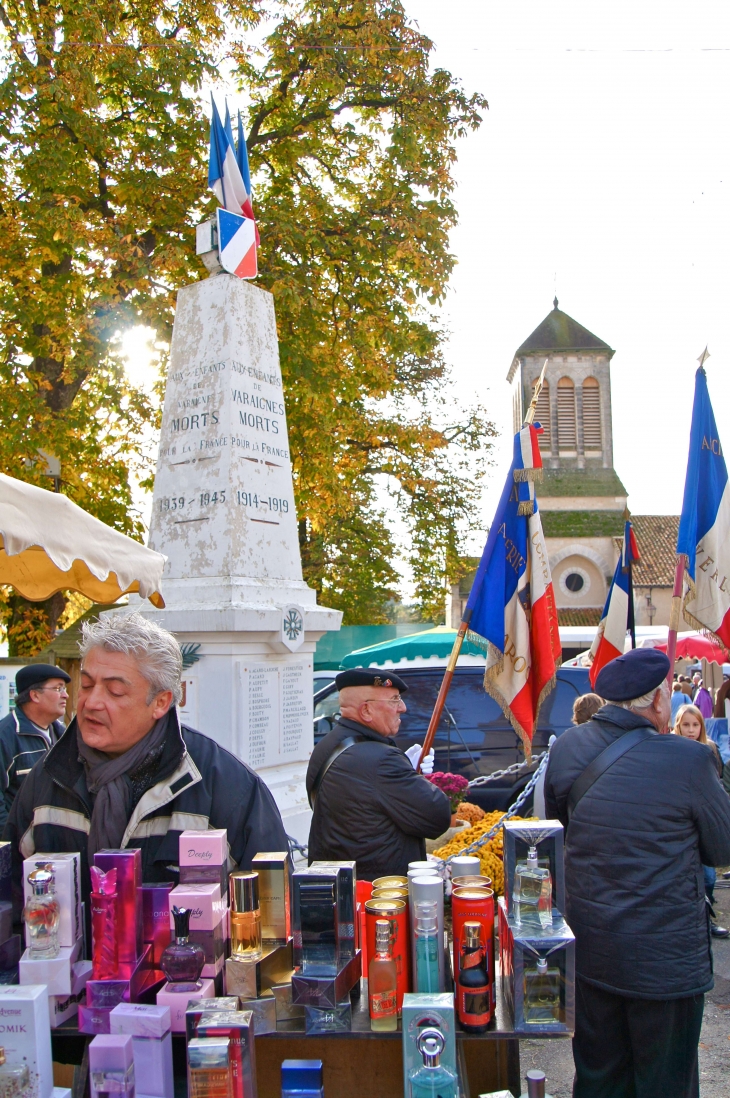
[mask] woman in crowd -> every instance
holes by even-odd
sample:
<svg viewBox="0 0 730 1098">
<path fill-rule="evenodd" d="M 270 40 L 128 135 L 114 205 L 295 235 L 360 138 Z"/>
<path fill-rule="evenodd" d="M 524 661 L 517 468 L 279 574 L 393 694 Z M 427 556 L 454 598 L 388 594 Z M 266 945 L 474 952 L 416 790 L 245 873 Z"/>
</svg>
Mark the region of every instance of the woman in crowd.
<svg viewBox="0 0 730 1098">
<path fill-rule="evenodd" d="M 703 715 L 698 707 L 690 703 L 681 707 L 676 714 L 674 729 L 675 734 L 695 740 L 711 748 L 718 772 L 718 777 L 722 777 L 723 765 L 719 752 L 715 743 L 708 739 Z M 702 865 L 705 882 L 705 890 L 712 908 L 714 902 L 714 888 L 716 881 L 716 870 L 712 867 Z M 712 936 L 726 938 L 730 935 L 730 930 L 719 926 L 713 921 L 711 925 Z"/>
<path fill-rule="evenodd" d="M 598 695 L 594 693 L 588 693 L 575 699 L 573 706 L 572 725 L 579 725 L 588 722 L 594 715 L 604 704 L 604 700 Z"/>
</svg>

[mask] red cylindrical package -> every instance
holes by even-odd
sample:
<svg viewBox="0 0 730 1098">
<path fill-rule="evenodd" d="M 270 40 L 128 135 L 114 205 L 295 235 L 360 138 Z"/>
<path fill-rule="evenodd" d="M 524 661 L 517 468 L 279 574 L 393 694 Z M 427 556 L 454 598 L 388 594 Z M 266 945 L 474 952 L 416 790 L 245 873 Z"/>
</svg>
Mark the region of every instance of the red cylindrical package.
<svg viewBox="0 0 730 1098">
<path fill-rule="evenodd" d="M 361 960 L 363 973 L 366 973 L 368 969 L 368 963 L 365 928 L 365 903 L 371 897 L 373 886 L 371 882 L 363 880 L 357 880 L 356 885 L 356 904 L 357 928 L 356 945 L 362 952 Z"/>
<path fill-rule="evenodd" d="M 494 937 L 494 894 L 491 889 L 476 887 L 455 888 L 452 895 L 453 972 L 457 978 L 462 950 L 463 926 L 465 922 L 479 922 L 484 928 L 482 939 L 486 948 L 487 970 L 490 989 L 490 1006 L 492 1014 L 496 1003 Z"/>
<path fill-rule="evenodd" d="M 391 925 L 391 947 L 393 959 L 396 963 L 397 983 L 396 987 L 398 1012 L 400 1016 L 404 994 L 410 989 L 410 947 L 408 931 L 408 906 L 404 901 L 398 900 L 389 901 L 373 899 L 366 901 L 366 933 L 367 953 L 369 957 L 375 956 L 375 939 L 376 933 L 375 924 L 377 919 L 387 919 Z"/>
</svg>

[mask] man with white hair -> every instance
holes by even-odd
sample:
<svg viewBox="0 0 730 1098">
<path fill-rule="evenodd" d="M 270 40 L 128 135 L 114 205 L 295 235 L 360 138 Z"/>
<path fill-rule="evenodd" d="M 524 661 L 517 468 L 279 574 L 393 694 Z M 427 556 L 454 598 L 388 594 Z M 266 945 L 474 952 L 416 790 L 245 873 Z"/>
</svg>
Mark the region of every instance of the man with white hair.
<svg viewBox="0 0 730 1098">
<path fill-rule="evenodd" d="M 698 1052 L 705 993 L 713 987 L 711 941 L 702 867 L 730 864 L 730 800 L 719 780 L 710 747 L 680 736 L 666 735 L 670 716 L 669 659 L 655 649 L 634 649 L 604 665 L 594 687 L 607 702 L 589 722 L 563 733 L 552 746 L 545 781 L 546 813 L 565 825 L 566 919 L 576 937 L 576 1026 L 573 1048 L 576 1071 L 573 1098 L 698 1098 Z"/>
<path fill-rule="evenodd" d="M 405 875 L 410 861 L 426 859 L 425 838 L 436 838 L 449 827 L 451 816 L 450 800 L 440 789 L 415 772 L 422 749 L 417 743 L 404 752 L 394 743 L 406 705 L 401 695 L 408 689 L 405 682 L 392 672 L 373 668 L 358 668 L 341 672 L 334 681 L 339 691 L 341 716 L 333 728 L 315 747 L 308 766 L 306 785 L 313 812 L 309 838 L 309 860 L 356 860 L 358 879 L 371 880 L 387 874 Z M 433 749 L 421 767 L 425 775 L 433 772 Z"/>
<path fill-rule="evenodd" d="M 29 774 L 15 800 L 3 836 L 13 844 L 15 885 L 21 885 L 22 860 L 36 853 L 81 852 L 87 913 L 90 883 L 88 869 L 98 849 L 141 848 L 143 881 L 178 881 L 178 838 L 183 829 L 226 829 L 228 836 L 230 867 L 249 868 L 256 852 L 288 849 L 284 827 L 270 791 L 255 772 L 207 736 L 180 724 L 176 708 L 181 699 L 182 656 L 175 636 L 138 614 L 108 616 L 84 626 L 77 714 L 64 734 Z"/>
</svg>

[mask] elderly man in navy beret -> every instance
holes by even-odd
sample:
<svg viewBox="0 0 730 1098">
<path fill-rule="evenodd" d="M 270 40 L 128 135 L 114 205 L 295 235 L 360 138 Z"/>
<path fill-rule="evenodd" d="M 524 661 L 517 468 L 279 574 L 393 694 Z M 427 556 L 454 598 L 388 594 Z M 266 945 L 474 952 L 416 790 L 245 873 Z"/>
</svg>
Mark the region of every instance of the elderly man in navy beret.
<svg viewBox="0 0 730 1098">
<path fill-rule="evenodd" d="M 69 675 L 60 668 L 46 664 L 31 664 L 20 669 L 16 675 L 15 709 L 0 722 L 0 835 L 23 779 L 36 763 L 42 759 L 64 731 L 63 717 L 68 696 L 66 686 L 71 681 Z"/>
<path fill-rule="evenodd" d="M 666 734 L 670 715 L 669 659 L 654 649 L 635 649 L 606 664 L 595 681 L 595 690 L 608 701 L 589 722 L 566 732 L 552 745 L 545 783 L 546 815 L 559 818 L 566 828 L 566 918 L 576 937 L 576 1029 L 573 1045 L 576 1073 L 573 1098 L 698 1098 L 698 1048 L 705 993 L 713 987 L 710 930 L 702 867 L 730 864 L 730 799 L 718 779 L 710 747 L 686 738 Z"/>
<path fill-rule="evenodd" d="M 406 705 L 401 695 L 408 689 L 405 682 L 390 671 L 369 668 L 347 670 L 336 677 L 341 715 L 331 732 L 316 746 L 309 763 L 305 785 L 314 811 L 309 840 L 309 860 L 356 860 L 358 877 L 368 881 L 387 874 L 405 875 L 410 861 L 426 859 L 425 838 L 436 838 L 449 827 L 451 815 L 450 801 L 444 793 L 415 772 L 422 748 L 415 744 L 404 753 L 394 742 Z M 425 775 L 433 771 L 433 750 L 421 766 Z"/>
</svg>

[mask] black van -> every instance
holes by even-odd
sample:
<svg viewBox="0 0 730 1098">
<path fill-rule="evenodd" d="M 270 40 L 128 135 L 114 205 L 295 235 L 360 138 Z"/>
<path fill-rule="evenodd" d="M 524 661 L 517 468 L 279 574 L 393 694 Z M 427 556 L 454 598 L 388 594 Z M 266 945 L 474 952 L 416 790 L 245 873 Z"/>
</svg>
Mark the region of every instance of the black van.
<svg viewBox="0 0 730 1098">
<path fill-rule="evenodd" d="M 483 684 L 484 666 L 467 665 L 456 669 L 434 744 L 436 770 L 458 773 L 470 780 L 481 775 L 488 775 L 524 759 L 521 742 L 495 701 L 485 692 Z M 403 750 L 424 739 L 444 673 L 444 666 L 410 666 L 406 664 L 392 668 L 409 686 L 404 700 L 407 706 L 396 741 Z M 573 703 L 577 697 L 591 691 L 587 668 L 564 667 L 557 671 L 557 685 L 542 705 L 533 744 L 533 756 L 538 756 L 545 750 L 552 735 L 560 735 L 571 723 Z M 487 810 L 505 809 L 512 804 L 529 779 L 530 770 L 471 789 L 468 799 Z M 315 743 L 330 731 L 339 712 L 338 692 L 332 682 L 314 695 L 314 733 Z"/>
</svg>

